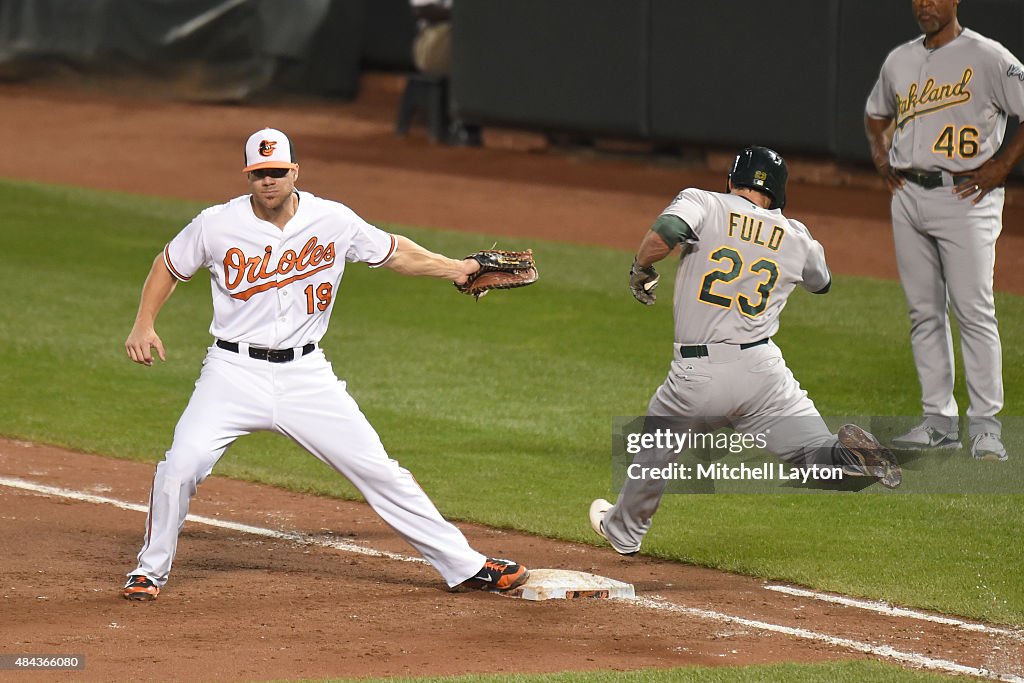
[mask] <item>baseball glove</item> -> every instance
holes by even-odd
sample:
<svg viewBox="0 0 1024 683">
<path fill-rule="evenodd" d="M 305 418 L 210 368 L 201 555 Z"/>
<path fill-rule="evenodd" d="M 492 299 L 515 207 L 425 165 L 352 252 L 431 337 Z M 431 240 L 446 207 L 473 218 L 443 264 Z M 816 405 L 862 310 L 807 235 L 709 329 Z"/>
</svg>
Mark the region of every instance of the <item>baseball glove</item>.
<svg viewBox="0 0 1024 683">
<path fill-rule="evenodd" d="M 529 285 L 537 281 L 538 273 L 531 249 L 523 251 L 508 251 L 492 249 L 479 251 L 465 257 L 476 260 L 480 265 L 480 270 L 470 276 L 464 284 L 454 284 L 460 292 L 473 296 L 478 299 L 493 289 L 509 289 Z"/>
</svg>

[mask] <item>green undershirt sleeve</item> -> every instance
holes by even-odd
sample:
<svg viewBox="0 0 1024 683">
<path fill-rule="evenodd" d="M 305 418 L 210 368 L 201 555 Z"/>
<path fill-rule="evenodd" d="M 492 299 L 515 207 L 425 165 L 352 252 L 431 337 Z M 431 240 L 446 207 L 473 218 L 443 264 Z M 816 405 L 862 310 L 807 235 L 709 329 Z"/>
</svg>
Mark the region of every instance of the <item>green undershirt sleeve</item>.
<svg viewBox="0 0 1024 683">
<path fill-rule="evenodd" d="M 673 248 L 681 242 L 696 239 L 694 232 L 686 222 L 677 216 L 668 214 L 661 214 L 651 227 L 651 230 L 658 234 L 665 242 L 669 247 Z"/>
</svg>

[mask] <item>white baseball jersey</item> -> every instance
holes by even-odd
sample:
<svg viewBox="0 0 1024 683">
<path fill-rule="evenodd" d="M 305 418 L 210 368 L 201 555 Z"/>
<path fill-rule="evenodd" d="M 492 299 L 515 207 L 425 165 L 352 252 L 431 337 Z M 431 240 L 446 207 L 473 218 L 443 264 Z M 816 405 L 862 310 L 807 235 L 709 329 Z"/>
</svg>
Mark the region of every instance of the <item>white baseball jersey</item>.
<svg viewBox="0 0 1024 683">
<path fill-rule="evenodd" d="M 962 33 L 948 44 L 936 49 L 925 48 L 923 35 L 897 47 L 887 57 L 866 105 L 866 115 L 876 118 L 893 118 L 896 124 L 889 157 L 893 169 L 943 170 L 954 173 L 976 169 L 993 156 L 1002 143 L 1008 115 L 1024 118 L 1024 67 L 1003 45 L 966 28 Z"/>
<path fill-rule="evenodd" d="M 372 267 L 384 264 L 395 249 L 395 237 L 367 223 L 345 205 L 324 199 L 300 191 L 297 212 L 283 230 L 257 217 L 251 208 L 249 194 L 203 211 L 165 246 L 164 257 L 168 269 L 178 280 L 187 281 L 202 267 L 211 273 L 214 313 L 210 331 L 214 337 L 231 342 L 243 342 L 266 348 L 290 348 L 320 341 L 327 330 L 337 288 L 347 261 L 367 262 Z"/>
<path fill-rule="evenodd" d="M 831 280 L 823 249 L 801 222 L 785 218 L 779 209 L 764 209 L 739 195 L 717 193 L 691 188 L 682 191 L 662 213 L 681 218 L 693 231 L 693 237 L 682 237 L 687 243 L 677 271 L 674 298 L 675 340 L 679 344 L 747 343 L 773 336 L 779 327 L 778 319 L 788 297 L 798 283 L 814 293 L 826 288 Z"/>
<path fill-rule="evenodd" d="M 384 264 L 395 250 L 395 237 L 366 223 L 344 205 L 300 191 L 298 209 L 283 230 L 254 216 L 248 194 L 202 212 L 164 248 L 165 265 L 179 280 L 187 280 L 202 267 L 211 273 L 214 315 L 210 330 L 216 338 L 239 344 L 234 349 L 212 344 L 188 405 L 177 424 L 172 445 L 155 474 L 143 547 L 132 575 L 145 575 L 159 587 L 166 584 L 192 497 L 227 449 L 239 437 L 258 431 L 274 431 L 290 438 L 349 479 L 375 511 L 433 565 L 452 587 L 478 572 L 487 557 L 471 548 L 461 531 L 443 518 L 411 474 L 389 457 L 378 436 L 334 372 L 321 349 L 298 348 L 320 340 L 326 330 L 346 260 L 368 262 L 371 266 Z M 251 346 L 297 350 L 291 359 L 274 362 L 250 354 Z"/>
</svg>

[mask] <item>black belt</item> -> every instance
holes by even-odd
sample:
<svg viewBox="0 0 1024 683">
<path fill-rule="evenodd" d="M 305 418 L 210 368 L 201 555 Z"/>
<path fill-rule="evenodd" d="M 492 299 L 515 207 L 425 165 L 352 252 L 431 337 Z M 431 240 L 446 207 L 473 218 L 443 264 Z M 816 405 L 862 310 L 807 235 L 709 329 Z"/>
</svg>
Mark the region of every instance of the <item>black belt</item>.
<svg viewBox="0 0 1024 683">
<path fill-rule="evenodd" d="M 931 189 L 943 186 L 943 179 L 942 172 L 937 171 L 933 172 L 920 171 L 913 169 L 902 169 L 895 171 L 898 175 L 927 189 Z M 970 177 L 966 175 L 952 175 L 953 185 L 958 185 L 970 180 Z"/>
<path fill-rule="evenodd" d="M 682 345 L 679 347 L 681 358 L 696 358 L 709 356 L 708 346 L 704 345 Z M 770 341 L 769 337 L 758 341 L 740 344 L 739 349 L 744 350 L 766 344 Z"/>
<path fill-rule="evenodd" d="M 271 363 L 285 363 L 294 360 L 295 356 L 295 350 L 291 348 L 283 349 L 273 349 L 248 346 L 248 353 L 249 357 L 259 360 L 264 360 Z M 240 348 L 238 343 L 224 341 L 217 338 L 215 345 L 220 348 L 231 352 L 238 353 Z M 302 357 L 311 353 L 316 349 L 316 343 L 310 343 L 302 346 Z"/>
</svg>

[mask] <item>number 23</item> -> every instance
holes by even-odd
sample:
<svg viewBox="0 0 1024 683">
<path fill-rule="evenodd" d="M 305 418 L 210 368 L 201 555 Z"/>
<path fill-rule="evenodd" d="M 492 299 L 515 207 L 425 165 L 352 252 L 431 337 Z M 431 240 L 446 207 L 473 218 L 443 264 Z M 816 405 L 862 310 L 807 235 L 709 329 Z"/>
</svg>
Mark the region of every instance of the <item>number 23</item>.
<svg viewBox="0 0 1024 683">
<path fill-rule="evenodd" d="M 717 294 L 712 291 L 713 286 L 717 281 L 730 282 L 740 277 L 743 266 L 743 256 L 734 249 L 722 246 L 709 255 L 709 260 L 719 263 L 726 260 L 731 262 L 731 268 L 714 270 L 705 275 L 698 299 L 706 303 L 724 308 L 730 308 L 733 302 L 732 298 Z M 778 280 L 779 272 L 777 263 L 762 257 L 749 266 L 749 271 L 754 274 L 767 273 L 767 278 L 763 281 L 759 282 L 756 291 L 760 298 L 755 304 L 745 294 L 738 294 L 735 299 L 741 312 L 748 317 L 757 317 L 767 308 L 769 298 Z"/>
</svg>

